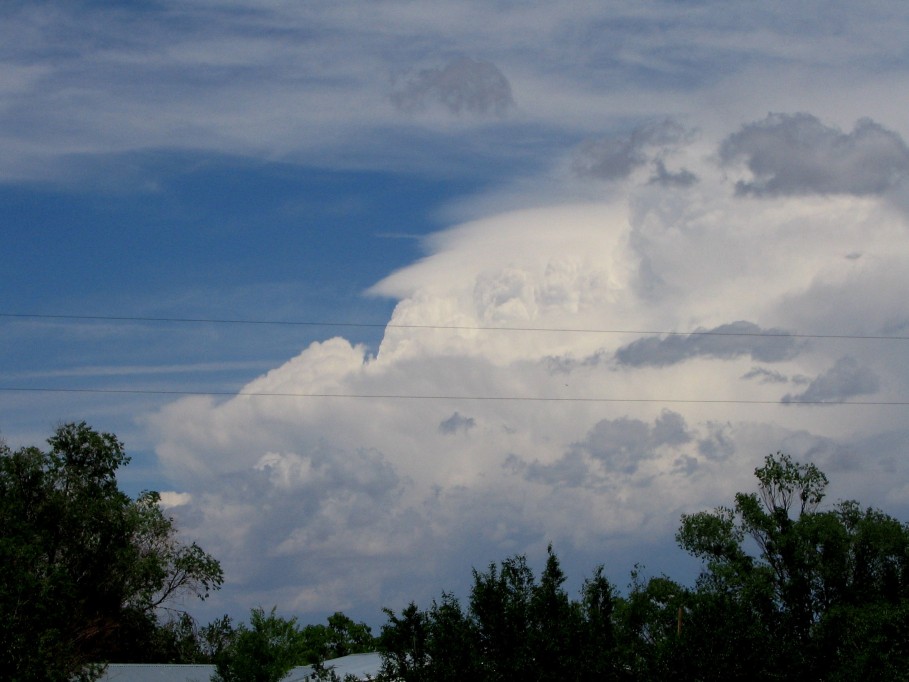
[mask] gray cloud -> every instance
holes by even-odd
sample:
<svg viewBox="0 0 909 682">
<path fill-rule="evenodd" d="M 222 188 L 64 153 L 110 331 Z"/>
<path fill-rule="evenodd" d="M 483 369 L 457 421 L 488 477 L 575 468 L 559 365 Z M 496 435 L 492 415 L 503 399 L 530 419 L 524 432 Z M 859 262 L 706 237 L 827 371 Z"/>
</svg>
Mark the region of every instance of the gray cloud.
<svg viewBox="0 0 909 682">
<path fill-rule="evenodd" d="M 523 475 L 527 480 L 548 485 L 561 484 L 570 487 L 580 487 L 590 483 L 592 477 L 589 462 L 585 460 L 580 452 L 575 449 L 566 453 L 559 459 L 553 463 L 545 464 L 536 461 L 528 463 L 514 454 L 505 463 L 512 472 Z"/>
<path fill-rule="evenodd" d="M 726 359 L 747 355 L 758 361 L 771 362 L 787 360 L 795 356 L 800 351 L 796 339 L 784 331 L 777 329 L 763 329 L 751 322 L 739 321 L 707 330 L 700 330 L 688 335 L 673 335 L 663 338 L 656 336 L 639 339 L 619 349 L 616 353 L 616 359 L 621 365 L 638 366 L 664 366 L 676 364 L 694 357 L 702 356 Z"/>
<path fill-rule="evenodd" d="M 707 437 L 698 441 L 698 453 L 711 460 L 723 460 L 728 458 L 736 452 L 735 443 L 731 433 L 731 426 L 727 424 L 708 423 L 709 432 Z"/>
<path fill-rule="evenodd" d="M 788 377 L 777 371 L 759 367 L 755 367 L 741 377 L 743 380 L 750 380 L 757 379 L 761 384 L 774 383 L 788 383 Z"/>
<path fill-rule="evenodd" d="M 673 462 L 674 467 L 673 471 L 684 476 L 690 476 L 698 470 L 700 465 L 699 461 L 695 458 L 688 455 L 682 455 Z"/>
<path fill-rule="evenodd" d="M 549 356 L 543 359 L 543 363 L 547 369 L 552 374 L 568 374 L 578 369 L 596 367 L 606 362 L 608 358 L 608 354 L 605 349 L 601 349 L 592 354 L 582 358 L 576 358 L 570 355 L 554 356 Z"/>
<path fill-rule="evenodd" d="M 392 103 L 401 111 L 410 113 L 423 110 L 433 105 L 440 105 L 453 114 L 493 115 L 504 116 L 514 104 L 510 83 L 498 68 L 490 62 L 461 57 L 440 68 L 422 70 L 409 78 L 390 95 Z"/>
<path fill-rule="evenodd" d="M 606 470 L 630 474 L 636 471 L 640 461 L 654 457 L 654 450 L 662 446 L 679 446 L 693 440 L 683 417 L 679 414 L 665 409 L 652 426 L 641 420 L 629 418 L 621 418 L 614 420 L 605 419 L 598 422 L 590 431 L 585 439 L 573 445 L 570 454 L 575 452 L 587 454 L 592 459 L 602 464 Z"/>
<path fill-rule="evenodd" d="M 859 365 L 857 361 L 850 356 L 843 356 L 830 369 L 820 375 L 812 381 L 804 392 L 797 394 L 786 394 L 781 401 L 785 403 L 800 402 L 841 402 L 853 396 L 872 394 L 879 389 L 879 379 L 870 368 Z"/>
<path fill-rule="evenodd" d="M 454 412 L 451 416 L 440 423 L 438 428 L 439 432 L 448 435 L 452 435 L 461 432 L 466 432 L 475 427 L 476 423 L 474 417 L 463 417 L 458 412 Z"/>
<path fill-rule="evenodd" d="M 654 425 L 650 432 L 650 443 L 652 447 L 657 447 L 663 445 L 678 446 L 686 443 L 692 440 L 692 436 L 688 430 L 685 420 L 681 414 L 668 410 L 664 410 L 659 417 L 655 420 Z"/>
<path fill-rule="evenodd" d="M 514 456 L 510 457 L 508 464 L 514 471 L 523 473 L 527 479 L 550 484 L 560 484 L 576 487 L 602 482 L 602 471 L 611 473 L 634 474 L 642 461 L 655 458 L 657 449 L 663 447 L 677 448 L 692 441 L 694 437 L 682 415 L 665 409 L 652 425 L 638 419 L 624 417 L 615 420 L 603 419 L 596 423 L 583 440 L 573 444 L 560 459 L 550 464 L 524 463 Z"/>
<path fill-rule="evenodd" d="M 810 379 L 802 375 L 795 375 L 790 377 L 775 370 L 771 370 L 761 367 L 753 367 L 750 371 L 740 377 L 745 380 L 757 380 L 760 384 L 779 383 L 786 383 L 805 384 L 810 383 Z"/>
<path fill-rule="evenodd" d="M 656 173 L 650 180 L 650 184 L 655 184 L 666 187 L 689 187 L 697 183 L 698 179 L 694 173 L 684 168 L 676 172 L 671 172 L 667 170 L 665 164 L 662 160 L 658 160 L 655 164 Z"/>
<path fill-rule="evenodd" d="M 909 173 L 909 150 L 900 135 L 868 119 L 859 119 L 851 133 L 844 133 L 835 128 L 826 126 L 816 117 L 806 113 L 791 114 L 770 114 L 763 120 L 746 125 L 738 132 L 727 138 L 720 147 L 720 158 L 726 165 L 743 159 L 755 179 L 737 183 L 737 193 L 760 195 L 791 195 L 816 193 L 879 194 L 890 188 Z"/>
<path fill-rule="evenodd" d="M 675 121 L 666 120 L 641 126 L 624 135 L 614 135 L 586 141 L 576 150 L 572 166 L 578 176 L 608 180 L 615 180 L 625 178 L 637 169 L 653 162 L 656 167 L 656 175 L 653 181 L 662 184 L 691 184 L 697 179 L 690 171 L 683 170 L 674 174 L 667 171 L 662 160 L 663 155 L 685 143 L 692 134 Z"/>
<path fill-rule="evenodd" d="M 574 445 L 574 449 L 587 454 L 593 459 L 602 463 L 607 470 L 631 474 L 637 470 L 639 462 L 653 456 L 652 447 L 656 440 L 649 425 L 641 420 L 629 418 L 621 418 L 614 420 L 603 419 L 595 425 L 584 440 Z"/>
</svg>

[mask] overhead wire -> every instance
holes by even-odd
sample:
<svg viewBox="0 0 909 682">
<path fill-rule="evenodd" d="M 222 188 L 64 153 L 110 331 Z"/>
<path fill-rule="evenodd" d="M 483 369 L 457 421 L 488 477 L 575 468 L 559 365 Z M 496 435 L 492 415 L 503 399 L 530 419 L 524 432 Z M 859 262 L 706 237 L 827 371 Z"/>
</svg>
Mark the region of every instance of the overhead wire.
<svg viewBox="0 0 909 682">
<path fill-rule="evenodd" d="M 598 403 L 648 403 L 671 404 L 730 404 L 791 406 L 804 405 L 849 406 L 909 406 L 909 401 L 842 401 L 794 400 L 714 399 L 632 398 L 561 396 L 508 396 L 405 394 L 312 393 L 288 392 L 203 391 L 199 390 L 157 389 L 64 388 L 0 386 L 0 392 L 75 393 L 157 395 L 216 397 L 254 397 L 369 399 L 421 400 L 478 401 L 525 402 L 575 402 Z"/>
<path fill-rule="evenodd" d="M 476 331 L 587 333 L 592 334 L 627 334 L 673 336 L 715 336 L 802 339 L 885 340 L 909 341 L 909 336 L 891 335 L 824 334 L 797 333 L 782 331 L 722 331 L 697 329 L 690 331 L 582 328 L 522 327 L 460 325 L 414 324 L 308 320 L 262 320 L 231 318 L 206 318 L 59 314 L 0 312 L 0 318 L 17 318 L 88 321 L 193 324 L 265 325 L 288 326 L 413 329 Z M 535 402 L 709 404 L 775 405 L 908 406 L 909 401 L 836 401 L 720 399 L 687 399 L 545 396 L 508 396 L 324 393 L 216 391 L 164 389 L 68 388 L 46 387 L 0 386 L 0 392 L 116 394 L 229 397 L 267 397 L 410 400 L 514 401 Z"/>
<path fill-rule="evenodd" d="M 127 322 L 259 325 L 362 328 L 416 329 L 439 330 L 527 332 L 584 333 L 595 334 L 629 334 L 679 336 L 714 336 L 813 339 L 878 340 L 909 340 L 909 336 L 899 335 L 823 334 L 790 332 L 781 330 L 757 332 L 695 329 L 688 331 L 620 329 L 593 328 L 460 325 L 382 323 L 343 321 L 297 320 L 261 320 L 234 318 L 206 318 L 58 314 L 21 313 L 0 312 L 0 318 L 20 318 L 65 320 Z"/>
</svg>

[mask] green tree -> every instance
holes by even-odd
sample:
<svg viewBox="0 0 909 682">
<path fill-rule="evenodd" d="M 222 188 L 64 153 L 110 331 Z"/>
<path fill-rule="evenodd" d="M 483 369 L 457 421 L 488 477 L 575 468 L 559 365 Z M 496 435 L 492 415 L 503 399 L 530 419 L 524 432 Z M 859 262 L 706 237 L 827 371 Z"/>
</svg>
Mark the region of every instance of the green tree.
<svg viewBox="0 0 909 682">
<path fill-rule="evenodd" d="M 304 649 L 302 664 L 319 663 L 351 654 L 375 651 L 376 641 L 369 626 L 362 622 L 357 623 L 341 612 L 337 612 L 327 617 L 327 624 L 311 624 L 304 627 L 301 632 Z"/>
<path fill-rule="evenodd" d="M 580 602 L 571 600 L 564 589 L 565 576 L 554 552 L 549 546 L 546 564 L 538 582 L 523 556 L 511 557 L 481 572 L 474 570 L 472 587 L 466 612 L 453 595 L 446 593 L 425 612 L 412 603 L 398 615 L 386 609 L 389 620 L 383 627 L 379 640 L 383 661 L 383 679 L 415 681 L 430 680 L 456 680 L 501 681 L 610 679 L 616 670 L 613 626 L 614 590 L 604 576 L 602 567 L 585 583 Z"/>
<path fill-rule="evenodd" d="M 229 615 L 225 615 L 199 628 L 199 646 L 204 662 L 214 663 L 227 650 L 234 638 L 236 632 Z"/>
<path fill-rule="evenodd" d="M 588 679 L 606 680 L 615 678 L 618 672 L 618 663 L 616 655 L 615 613 L 616 603 L 616 591 L 605 575 L 605 567 L 601 565 L 595 569 L 593 576 L 585 580 L 582 588 L 580 606 L 583 622 L 583 626 L 580 638 L 582 669 Z"/>
<path fill-rule="evenodd" d="M 474 583 L 470 598 L 470 613 L 477 626 L 479 655 L 487 672 L 486 680 L 530 679 L 534 658 L 530 637 L 531 623 L 531 602 L 535 585 L 534 576 L 523 555 L 504 559 L 499 569 L 492 563 L 486 572 L 473 571 Z"/>
<path fill-rule="evenodd" d="M 0 650 L 5 671 L 15 671 L 14 680 L 69 680 L 79 677 L 89 679 L 99 672 L 92 664 L 114 659 L 137 646 L 147 646 L 156 629 L 158 612 L 177 598 L 192 594 L 204 599 L 212 589 L 218 589 L 224 579 L 219 563 L 196 545 L 180 543 L 173 520 L 161 512 L 158 493 L 146 492 L 134 500 L 118 489 L 115 473 L 129 461 L 122 444 L 113 434 L 95 432 L 84 423 L 61 425 L 48 441 L 48 452 L 31 446 L 14 451 L 0 443 L 0 565 L 4 566 L 0 583 Z"/>
<path fill-rule="evenodd" d="M 217 682 L 278 682 L 301 660 L 303 643 L 295 618 L 288 619 L 277 616 L 275 607 L 267 615 L 262 608 L 252 609 L 249 625 L 241 624 L 234 632 L 229 643 L 215 657 L 216 672 L 211 679 Z"/>
<path fill-rule="evenodd" d="M 412 602 L 402 610 L 399 618 L 391 609 L 383 609 L 389 621 L 382 627 L 378 641 L 383 660 L 381 672 L 383 679 L 396 680 L 403 682 L 419 682 L 433 679 L 431 665 L 433 661 L 429 654 L 428 645 L 430 629 L 429 614 L 420 610 L 416 604 Z"/>
<path fill-rule="evenodd" d="M 770 455 L 756 471 L 758 493 L 737 493 L 733 507 L 683 516 L 677 539 L 682 547 L 706 563 L 692 602 L 691 630 L 685 632 L 688 648 L 704 643 L 698 639 L 711 636 L 720 653 L 709 660 L 710 665 L 732 665 L 750 654 L 760 652 L 747 674 L 761 673 L 764 678 L 831 679 L 847 668 L 857 676 L 907 669 L 906 618 L 909 593 L 909 531 L 905 525 L 876 509 L 862 510 L 856 501 L 840 502 L 828 510 L 818 511 L 827 487 L 827 477 L 812 464 L 798 464 L 785 454 Z M 713 678 L 736 679 L 735 671 L 713 668 Z M 720 618 L 735 627 L 715 628 Z"/>
</svg>

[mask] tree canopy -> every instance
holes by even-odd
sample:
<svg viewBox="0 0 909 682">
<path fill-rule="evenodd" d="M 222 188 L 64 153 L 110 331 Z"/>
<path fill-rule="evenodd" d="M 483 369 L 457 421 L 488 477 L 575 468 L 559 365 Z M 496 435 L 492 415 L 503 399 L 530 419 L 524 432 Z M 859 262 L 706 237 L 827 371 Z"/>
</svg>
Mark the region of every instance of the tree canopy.
<svg viewBox="0 0 909 682">
<path fill-rule="evenodd" d="M 113 434 L 96 432 L 84 423 L 62 424 L 48 440 L 49 450 L 27 447 L 14 451 L 0 442 L 0 563 L 3 567 L 0 589 L 0 650 L 5 671 L 15 671 L 15 680 L 71 680 L 78 677 L 91 678 L 97 671 L 92 664 L 132 657 L 154 637 L 159 611 L 190 594 L 204 598 L 223 583 L 221 565 L 197 545 L 180 541 L 173 519 L 163 513 L 158 492 L 147 491 L 134 500 L 119 489 L 115 473 L 129 461 L 122 444 Z"/>
<path fill-rule="evenodd" d="M 601 567 L 583 586 L 581 600 L 571 600 L 563 586 L 565 576 L 555 554 L 550 546 L 546 564 L 538 580 L 523 556 L 512 557 L 473 574 L 473 584 L 466 609 L 451 594 L 445 594 L 425 612 L 412 603 L 398 614 L 387 609 L 388 620 L 379 637 L 379 646 L 384 658 L 383 679 L 409 681 L 450 680 L 557 680 L 611 679 L 616 672 L 612 610 L 615 602 L 614 589 L 604 576 Z"/>
<path fill-rule="evenodd" d="M 227 615 L 203 627 L 174 607 L 188 595 L 203 598 L 223 584 L 221 565 L 196 544 L 182 542 L 156 491 L 143 492 L 135 500 L 119 489 L 115 474 L 130 461 L 117 437 L 72 422 L 56 429 L 45 450 L 30 446 L 13 451 L 0 441 L 0 661 L 14 682 L 92 680 L 104 662 L 212 662 L 219 680 L 274 682 L 296 665 L 313 664 L 325 679 L 334 675 L 320 667 L 324 660 L 380 648 L 383 658 L 382 679 L 410 682 L 428 680 L 701 680 L 798 679 L 802 680 L 909 679 L 909 526 L 885 513 L 850 500 L 825 504 L 828 479 L 814 464 L 803 464 L 782 453 L 768 456 L 755 471 L 756 491 L 735 493 L 731 505 L 683 515 L 676 539 L 680 547 L 703 562 L 696 585 L 684 586 L 664 575 L 648 577 L 636 566 L 626 593 L 618 592 L 599 565 L 574 599 L 565 590 L 566 577 L 551 546 L 538 577 L 521 554 L 473 572 L 473 584 L 465 603 L 445 592 L 425 610 L 412 603 L 398 613 L 386 609 L 387 621 L 376 640 L 367 626 L 337 612 L 323 624 L 299 626 L 296 619 L 253 608 L 249 623 L 234 627 Z"/>
<path fill-rule="evenodd" d="M 822 510 L 828 479 L 815 465 L 799 463 L 779 452 L 755 470 L 757 492 L 735 494 L 733 505 L 683 516 L 676 540 L 682 548 L 703 561 L 703 571 L 694 587 L 686 587 L 663 575 L 645 578 L 642 568 L 635 568 L 627 593 L 620 595 L 604 577 L 602 566 L 585 582 L 579 599 L 570 599 L 562 587 L 564 577 L 551 547 L 539 581 L 520 555 L 482 572 L 476 572 L 466 609 L 448 593 L 424 611 L 412 603 L 399 614 L 389 611 L 380 638 L 386 680 L 557 680 L 586 679 L 645 680 L 685 679 L 700 680 L 792 679 L 808 680 L 909 679 L 909 527 L 879 510 L 861 507 L 856 501 L 842 501 Z"/>
<path fill-rule="evenodd" d="M 357 623 L 338 611 L 327 618 L 327 625 L 313 624 L 300 628 L 295 617 L 285 618 L 277 615 L 274 607 L 268 614 L 261 607 L 251 610 L 249 625 L 241 624 L 235 630 L 227 626 L 225 644 L 212 658 L 217 667 L 213 682 L 278 682 L 295 666 L 312 664 L 319 679 L 336 679 L 332 671 L 323 669 L 322 664 L 327 660 L 352 654 L 374 651 L 375 641 L 369 627 L 363 623 Z"/>
<path fill-rule="evenodd" d="M 857 501 L 841 501 L 821 511 L 828 480 L 813 464 L 799 464 L 783 453 L 768 456 L 756 472 L 758 492 L 736 494 L 733 506 L 684 516 L 677 538 L 681 547 L 703 560 L 706 567 L 688 604 L 695 627 L 703 627 L 721 617 L 737 626 L 714 632 L 714 647 L 724 647 L 725 653 L 748 651 L 769 677 L 783 670 L 803 679 L 904 679 L 909 656 L 905 643 L 909 630 L 909 530 L 906 525 L 877 509 L 861 507 Z"/>
</svg>

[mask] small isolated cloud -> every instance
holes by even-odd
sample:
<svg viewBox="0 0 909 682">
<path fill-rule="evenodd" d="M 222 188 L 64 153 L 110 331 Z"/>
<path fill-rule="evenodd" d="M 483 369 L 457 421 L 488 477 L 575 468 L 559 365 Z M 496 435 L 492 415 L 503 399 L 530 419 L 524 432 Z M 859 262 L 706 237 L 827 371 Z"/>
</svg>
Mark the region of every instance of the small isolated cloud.
<svg viewBox="0 0 909 682">
<path fill-rule="evenodd" d="M 452 435 L 460 432 L 465 433 L 476 426 L 476 420 L 472 417 L 465 417 L 461 415 L 456 411 L 448 418 L 442 421 L 439 425 L 439 432 L 448 435 Z"/>
<path fill-rule="evenodd" d="M 160 494 L 159 506 L 165 509 L 170 508 L 188 505 L 192 502 L 192 495 L 189 493 L 183 493 L 172 491 L 162 491 Z"/>
<path fill-rule="evenodd" d="M 720 147 L 720 158 L 725 165 L 743 161 L 754 178 L 737 182 L 737 192 L 741 194 L 766 195 L 832 194 L 839 193 L 858 195 L 880 194 L 893 186 L 909 173 L 909 150 L 900 135 L 866 118 L 858 121 L 851 133 L 844 133 L 835 128 L 826 126 L 815 116 L 805 113 L 791 114 L 770 114 L 765 119 L 743 126 L 741 130 L 727 138 Z"/>
<path fill-rule="evenodd" d="M 636 473 L 641 464 L 656 457 L 663 447 L 672 451 L 692 441 L 694 436 L 689 430 L 684 418 L 676 412 L 664 410 L 652 425 L 642 420 L 624 417 L 612 420 L 603 418 L 591 428 L 584 439 L 571 445 L 567 452 L 557 461 L 546 464 L 535 462 L 521 466 L 513 456 L 510 461 L 511 466 L 521 470 L 527 479 L 550 484 L 561 484 L 573 487 L 588 487 L 603 484 L 610 475 L 619 474 L 630 475 Z"/>
<path fill-rule="evenodd" d="M 639 339 L 619 349 L 615 355 L 619 364 L 633 367 L 650 366 L 661 367 L 676 364 L 698 356 L 727 359 L 748 355 L 757 361 L 770 362 L 787 360 L 795 356 L 799 349 L 795 338 L 783 330 L 775 329 L 763 329 L 752 322 L 738 321 L 708 330 L 700 330 L 688 335 L 655 336 Z"/>
<path fill-rule="evenodd" d="M 454 115 L 468 114 L 504 116 L 514 104 L 510 83 L 498 68 L 490 62 L 461 57 L 441 68 L 425 69 L 406 79 L 404 83 L 390 95 L 391 101 L 400 111 L 411 113 L 424 110 L 433 106 L 441 106 Z"/>
<path fill-rule="evenodd" d="M 675 121 L 667 120 L 642 126 L 626 134 L 609 136 L 586 141 L 576 150 L 572 164 L 573 169 L 577 176 L 605 180 L 619 180 L 627 177 L 636 170 L 651 163 L 655 165 L 656 174 L 652 181 L 663 185 L 691 185 L 697 180 L 694 174 L 684 169 L 672 174 L 666 168 L 662 157 L 690 140 L 691 133 Z"/>
<path fill-rule="evenodd" d="M 879 387 L 879 379 L 870 368 L 860 365 L 852 356 L 843 356 L 831 368 L 812 381 L 804 392 L 797 394 L 787 394 L 781 401 L 785 403 L 804 402 L 841 402 L 851 397 L 876 393 Z"/>
</svg>

